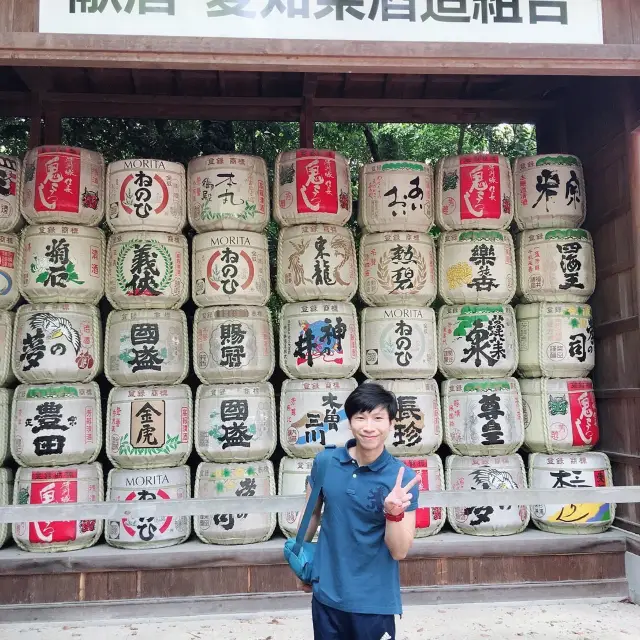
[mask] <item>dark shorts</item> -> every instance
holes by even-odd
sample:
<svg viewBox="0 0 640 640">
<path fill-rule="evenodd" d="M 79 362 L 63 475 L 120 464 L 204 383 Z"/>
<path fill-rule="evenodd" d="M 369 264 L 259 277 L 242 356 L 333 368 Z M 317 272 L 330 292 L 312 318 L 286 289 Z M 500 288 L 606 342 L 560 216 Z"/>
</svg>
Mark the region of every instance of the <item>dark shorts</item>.
<svg viewBox="0 0 640 640">
<path fill-rule="evenodd" d="M 394 615 L 361 614 L 344 612 L 327 606 L 321 603 L 314 597 L 312 601 L 312 616 L 314 632 L 314 640 L 395 640 L 395 619 Z"/>
</svg>

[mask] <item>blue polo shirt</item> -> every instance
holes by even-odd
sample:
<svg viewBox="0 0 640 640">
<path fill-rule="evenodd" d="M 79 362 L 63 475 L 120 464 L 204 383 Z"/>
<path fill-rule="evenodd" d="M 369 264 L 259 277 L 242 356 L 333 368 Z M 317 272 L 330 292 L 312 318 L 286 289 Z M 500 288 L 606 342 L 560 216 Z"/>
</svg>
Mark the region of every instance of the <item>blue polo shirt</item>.
<svg viewBox="0 0 640 640">
<path fill-rule="evenodd" d="M 402 614 L 400 593 L 399 562 L 393 559 L 385 543 L 386 520 L 383 513 L 383 502 L 395 485 L 400 466 L 405 466 L 403 486 L 413 479 L 415 473 L 385 450 L 373 463 L 360 467 L 347 450 L 355 445 L 355 440 L 350 440 L 345 447 L 328 449 L 318 454 L 313 465 L 309 481 L 312 487 L 318 475 L 318 460 L 322 457 L 331 457 L 323 486 L 324 508 L 319 536 L 314 558 L 313 594 L 321 604 L 346 612 L 368 614 Z M 418 486 L 411 489 L 412 501 L 407 511 L 418 509 Z"/>
</svg>

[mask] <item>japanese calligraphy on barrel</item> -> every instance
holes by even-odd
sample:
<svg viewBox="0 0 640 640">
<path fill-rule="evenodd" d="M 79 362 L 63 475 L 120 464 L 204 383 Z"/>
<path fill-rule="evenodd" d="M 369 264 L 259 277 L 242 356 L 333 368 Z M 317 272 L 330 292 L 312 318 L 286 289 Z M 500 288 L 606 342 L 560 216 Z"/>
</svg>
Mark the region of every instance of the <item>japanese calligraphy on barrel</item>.
<svg viewBox="0 0 640 640">
<path fill-rule="evenodd" d="M 20 298 L 21 262 L 19 258 L 19 239 L 16 235 L 5 233 L 0 233 L 0 309 L 9 310 L 13 308 Z"/>
<path fill-rule="evenodd" d="M 0 310 L 0 388 L 12 384 L 15 380 L 12 361 L 12 345 L 13 329 L 15 321 L 15 313 Z"/>
<path fill-rule="evenodd" d="M 497 456 L 515 454 L 523 444 L 525 431 L 520 386 L 515 377 L 489 380 L 447 380 L 442 383 L 443 411 L 446 443 L 454 453 L 464 456 Z"/>
<path fill-rule="evenodd" d="M 14 392 L 9 389 L 0 389 L 0 467 L 8 460 L 10 449 L 9 443 L 10 439 L 11 410 L 12 397 Z"/>
<path fill-rule="evenodd" d="M 447 457 L 445 466 L 446 488 L 453 491 L 476 490 L 527 489 L 527 482 L 524 464 L 520 455 L 488 457 L 490 456 L 466 457 L 454 455 Z M 463 534 L 483 536 L 504 536 L 520 533 L 526 529 L 530 517 L 529 508 L 525 505 L 510 505 L 502 507 L 483 506 L 453 507 L 447 509 L 449 522 L 455 531 Z M 478 493 L 478 504 L 482 501 L 481 493 Z"/>
<path fill-rule="evenodd" d="M 98 304 L 104 293 L 104 267 L 106 248 L 105 233 L 100 229 L 81 226 L 57 225 L 29 225 L 23 230 L 20 243 L 20 253 L 21 277 L 18 281 L 22 295 L 31 303 L 48 302 L 74 302 L 90 304 Z"/>
<path fill-rule="evenodd" d="M 103 473 L 102 467 L 98 462 L 61 468 L 45 468 L 39 469 L 19 468 L 15 476 L 13 503 L 23 505 L 35 505 L 103 502 L 104 498 Z M 63 516 L 60 521 L 15 522 L 12 526 L 14 540 L 21 549 L 32 552 L 56 552 L 76 550 L 93 546 L 99 540 L 103 530 L 104 520 L 87 519 L 71 520 Z"/>
<path fill-rule="evenodd" d="M 203 499 L 245 497 L 267 497 L 276 495 L 274 467 L 270 460 L 260 462 L 246 463 L 202 463 L 197 467 L 195 486 L 195 497 Z M 276 513 L 242 513 L 240 508 L 232 513 L 218 513 L 194 517 L 194 528 L 197 535 L 203 542 L 213 544 L 246 544 L 265 541 L 272 537 L 276 524 Z"/>
<path fill-rule="evenodd" d="M 312 149 L 299 149 L 280 153 L 276 158 L 273 194 L 274 218 L 283 227 L 308 223 L 326 223 L 342 226 L 350 219 L 352 211 L 352 198 L 349 166 L 346 159 L 335 151 Z"/>
<path fill-rule="evenodd" d="M 581 226 L 586 216 L 586 202 L 584 176 L 581 162 L 577 157 L 569 154 L 547 154 L 517 158 L 514 163 L 515 220 L 520 230 L 557 227 L 576 228 Z"/>
<path fill-rule="evenodd" d="M 259 232 L 263 231 L 269 221 L 270 209 L 269 184 L 266 163 L 262 158 L 247 155 L 233 154 L 203 156 L 193 159 L 188 165 L 188 212 L 190 225 L 199 233 L 231 229 Z"/>
<path fill-rule="evenodd" d="M 518 263 L 518 293 L 525 302 L 586 302 L 595 290 L 596 280 L 595 259 L 592 238 L 588 231 L 581 229 L 543 229 L 535 231 L 524 231 L 516 236 L 516 252 Z"/>
<path fill-rule="evenodd" d="M 0 233 L 9 233 L 17 231 L 22 225 L 23 221 L 20 212 L 20 198 L 21 164 L 18 158 L 0 154 Z"/>
<path fill-rule="evenodd" d="M 373 163 L 361 166 L 359 178 L 359 200 L 358 223 L 366 232 L 412 231 L 428 233 L 434 222 L 433 199 L 433 169 L 431 165 L 412 161 L 399 160 Z"/>
<path fill-rule="evenodd" d="M 0 468 L 0 507 L 11 505 L 13 493 L 13 472 L 9 469 Z M 5 523 L 0 525 L 0 549 L 9 540 L 10 530 L 10 525 Z"/>
<path fill-rule="evenodd" d="M 555 489 L 613 487 L 611 465 L 609 459 L 605 454 L 598 452 L 557 455 L 551 456 L 541 453 L 534 453 L 529 456 L 529 480 L 531 488 L 540 489 Z M 533 524 L 542 531 L 565 534 L 590 534 L 603 532 L 610 528 L 615 518 L 616 505 L 611 503 L 583 503 L 581 504 L 555 504 L 533 505 L 531 511 Z"/>
<path fill-rule="evenodd" d="M 278 476 L 278 496 L 305 496 L 307 478 L 310 476 L 314 460 L 309 458 L 305 459 L 283 456 L 280 461 Z M 285 537 L 294 537 L 297 535 L 300 513 L 299 511 L 278 512 L 278 525 Z M 317 538 L 317 531 L 314 538 Z"/>
<path fill-rule="evenodd" d="M 170 233 L 180 233 L 186 223 L 186 190 L 185 169 L 182 164 L 155 159 L 127 159 L 109 164 L 107 170 L 107 196 L 108 200 L 107 223 L 113 232 L 152 230 Z"/>
<path fill-rule="evenodd" d="M 190 499 L 191 495 L 191 475 L 188 465 L 172 468 L 160 468 L 149 471 L 114 469 L 108 473 L 107 501 L 118 502 L 153 501 L 160 508 L 162 501 Z M 172 546 L 185 542 L 191 534 L 191 516 L 138 516 L 132 503 L 132 510 L 119 520 L 110 520 L 106 521 L 105 539 L 108 544 L 114 547 L 128 549 L 148 549 Z"/>
<path fill-rule="evenodd" d="M 179 385 L 138 387 L 116 387 L 111 390 L 108 400 L 106 434 L 106 452 L 110 461 L 118 468 L 141 469 L 151 469 L 184 465 L 192 451 L 193 435 L 192 394 L 189 385 Z"/>
<path fill-rule="evenodd" d="M 105 172 L 104 158 L 101 154 L 84 149 L 61 146 L 43 146 L 28 150 L 23 161 L 21 184 L 21 211 L 28 223 L 36 225 L 43 223 L 63 223 L 96 226 L 101 222 L 104 216 Z"/>
<path fill-rule="evenodd" d="M 97 382 L 83 384 L 56 383 L 47 385 L 18 385 L 13 397 L 11 425 L 11 454 L 18 464 L 29 467 L 62 466 L 94 462 L 99 455 L 102 445 L 102 412 L 100 392 Z"/>
</svg>

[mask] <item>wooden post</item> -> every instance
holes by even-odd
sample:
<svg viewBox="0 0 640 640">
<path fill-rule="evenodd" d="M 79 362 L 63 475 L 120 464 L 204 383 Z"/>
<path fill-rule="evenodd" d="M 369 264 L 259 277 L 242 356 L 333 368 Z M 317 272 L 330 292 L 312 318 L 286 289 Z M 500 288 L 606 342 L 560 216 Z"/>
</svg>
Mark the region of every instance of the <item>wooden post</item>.
<svg viewBox="0 0 640 640">
<path fill-rule="evenodd" d="M 303 81 L 303 100 L 300 117 L 300 148 L 314 148 L 314 129 L 315 123 L 313 109 L 313 104 L 318 82 L 317 74 L 305 73 Z"/>
<path fill-rule="evenodd" d="M 39 96 L 33 96 L 32 103 L 30 125 L 29 131 L 28 148 L 32 149 L 42 144 L 42 135 L 43 131 L 42 120 L 42 105 Z"/>
<path fill-rule="evenodd" d="M 58 145 L 62 143 L 62 119 L 59 111 L 50 107 L 46 107 L 44 113 L 44 145 Z"/>
</svg>

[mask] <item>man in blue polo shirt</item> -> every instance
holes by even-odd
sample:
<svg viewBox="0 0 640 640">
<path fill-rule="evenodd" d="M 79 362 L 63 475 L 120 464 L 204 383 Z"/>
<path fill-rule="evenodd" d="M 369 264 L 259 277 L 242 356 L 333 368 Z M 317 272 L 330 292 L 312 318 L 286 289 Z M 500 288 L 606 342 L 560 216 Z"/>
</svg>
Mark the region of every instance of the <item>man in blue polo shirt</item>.
<svg viewBox="0 0 640 640">
<path fill-rule="evenodd" d="M 419 477 L 385 450 L 385 441 L 394 425 L 398 402 L 393 394 L 374 382 L 358 386 L 345 402 L 345 410 L 354 437 L 342 448 L 328 448 L 317 456 L 312 469 L 307 490 L 307 500 L 318 475 L 318 465 L 327 463 L 321 494 L 305 537 L 306 542 L 312 540 L 321 521 L 321 527 L 314 559 L 312 585 L 301 585 L 305 591 L 313 590 L 312 613 L 315 640 L 395 640 L 395 616 L 402 613 L 398 561 L 406 557 L 414 539 Z"/>
</svg>

